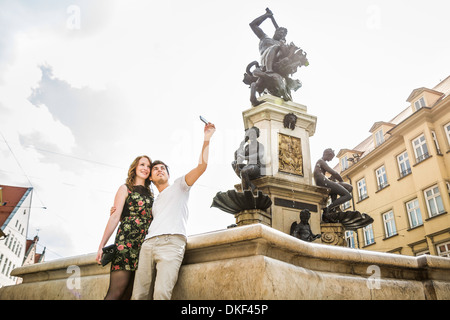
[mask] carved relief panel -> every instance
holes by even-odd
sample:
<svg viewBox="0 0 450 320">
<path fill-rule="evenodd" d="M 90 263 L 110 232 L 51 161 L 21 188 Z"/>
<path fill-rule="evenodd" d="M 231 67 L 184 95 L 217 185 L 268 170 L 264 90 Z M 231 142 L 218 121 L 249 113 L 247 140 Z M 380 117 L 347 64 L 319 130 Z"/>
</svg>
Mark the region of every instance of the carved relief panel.
<svg viewBox="0 0 450 320">
<path fill-rule="evenodd" d="M 282 172 L 303 176 L 303 160 L 301 144 L 301 139 L 296 137 L 289 136 L 284 134 L 278 133 L 278 151 L 279 171 Z"/>
</svg>

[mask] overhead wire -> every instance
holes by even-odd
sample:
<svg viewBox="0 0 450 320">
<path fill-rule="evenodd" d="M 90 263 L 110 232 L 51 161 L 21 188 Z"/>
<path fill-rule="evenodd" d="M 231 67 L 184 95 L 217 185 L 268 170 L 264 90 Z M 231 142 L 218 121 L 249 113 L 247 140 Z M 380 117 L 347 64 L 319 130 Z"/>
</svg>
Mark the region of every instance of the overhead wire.
<svg viewBox="0 0 450 320">
<path fill-rule="evenodd" d="M 39 200 L 42 206 L 43 207 L 45 208 L 46 207 L 40 198 L 35 189 L 33 184 L 26 173 L 21 164 L 17 158 L 11 147 L 1 131 L 0 130 L 0 134 L 16 162 L 18 166 L 21 170 L 23 174 L 26 178 L 28 182 L 33 189 L 36 196 Z"/>
<path fill-rule="evenodd" d="M 27 148 L 31 148 L 37 151 L 73 159 L 77 161 L 81 161 L 91 163 L 97 165 L 123 170 L 127 170 L 126 168 L 111 164 L 103 162 L 92 160 L 58 152 L 37 147 L 33 145 L 26 145 L 20 144 L 21 147 Z M 11 147 L 11 143 L 8 142 L 4 135 L 0 132 L 3 140 L 9 151 L 13 157 L 16 163 L 20 169 L 21 173 L 0 169 L 0 172 L 3 172 L 7 174 L 24 176 L 36 194 L 36 189 L 31 179 L 48 180 L 50 179 L 46 177 L 31 176 L 26 173 L 18 158 Z M 70 187 L 81 188 L 86 188 L 86 185 L 79 185 L 62 181 L 58 182 L 62 184 Z M 66 218 L 51 210 L 53 215 L 60 219 L 65 223 L 69 223 Z M 197 185 L 200 187 L 210 189 L 215 189 L 219 190 L 220 188 L 216 186 L 214 187 L 199 183 Z M 108 190 L 104 190 L 96 188 L 92 189 L 92 191 L 107 193 L 111 194 L 115 191 Z M 41 246 L 45 247 L 48 252 L 50 252 L 59 257 L 63 257 L 62 255 L 50 249 L 46 246 L 39 244 Z M 39 197 L 38 198 L 42 206 L 32 206 L 31 208 L 47 209 L 47 208 Z M 95 236 L 87 233 L 83 231 L 85 235 L 89 236 L 89 238 L 94 238 Z"/>
</svg>

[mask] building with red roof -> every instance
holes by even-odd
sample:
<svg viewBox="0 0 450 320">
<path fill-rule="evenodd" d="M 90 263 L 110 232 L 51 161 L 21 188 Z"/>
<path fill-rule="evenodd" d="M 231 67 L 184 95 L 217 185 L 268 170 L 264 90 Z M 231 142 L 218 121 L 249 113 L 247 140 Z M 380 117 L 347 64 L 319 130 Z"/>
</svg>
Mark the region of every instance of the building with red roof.
<svg viewBox="0 0 450 320">
<path fill-rule="evenodd" d="M 33 240 L 27 240 L 28 225 L 30 216 L 32 195 L 33 188 L 29 187 L 23 187 L 0 185 L 0 287 L 8 285 L 16 284 L 18 279 L 9 275 L 13 269 L 26 264 L 41 262 L 44 258 L 45 251 L 41 254 L 37 254 L 36 249 L 38 239 L 37 235 Z"/>
</svg>

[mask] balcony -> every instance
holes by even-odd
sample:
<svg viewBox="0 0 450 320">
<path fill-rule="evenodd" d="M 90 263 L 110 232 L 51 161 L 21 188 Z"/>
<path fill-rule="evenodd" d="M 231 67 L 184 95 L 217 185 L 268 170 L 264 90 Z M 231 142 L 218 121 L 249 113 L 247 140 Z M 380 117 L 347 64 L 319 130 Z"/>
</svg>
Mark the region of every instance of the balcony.
<svg viewBox="0 0 450 320">
<path fill-rule="evenodd" d="M 431 157 L 432 156 L 428 153 L 424 153 L 424 154 L 417 157 L 416 158 L 416 165 L 422 162 Z"/>
</svg>

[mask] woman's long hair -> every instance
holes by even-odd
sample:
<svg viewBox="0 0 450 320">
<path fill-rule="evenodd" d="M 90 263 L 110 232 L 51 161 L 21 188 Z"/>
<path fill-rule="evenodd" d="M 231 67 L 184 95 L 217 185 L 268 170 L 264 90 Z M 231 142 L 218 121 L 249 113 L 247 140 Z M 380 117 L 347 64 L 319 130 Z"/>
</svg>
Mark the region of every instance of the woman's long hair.
<svg viewBox="0 0 450 320">
<path fill-rule="evenodd" d="M 136 158 L 131 164 L 128 171 L 128 176 L 125 183 L 127 187 L 130 191 L 134 191 L 134 186 L 136 175 L 136 169 L 141 158 L 147 158 L 151 167 L 152 163 L 151 158 L 145 155 L 143 155 L 136 157 Z M 145 188 L 147 189 L 151 196 L 153 196 L 153 193 L 150 187 L 150 182 L 151 184 L 150 178 L 150 174 L 145 180 Z"/>
</svg>

